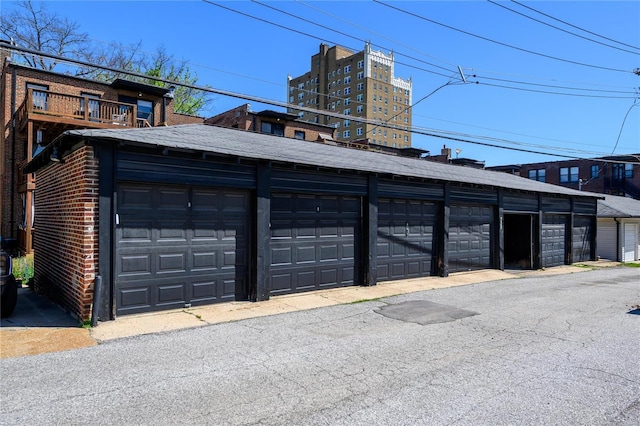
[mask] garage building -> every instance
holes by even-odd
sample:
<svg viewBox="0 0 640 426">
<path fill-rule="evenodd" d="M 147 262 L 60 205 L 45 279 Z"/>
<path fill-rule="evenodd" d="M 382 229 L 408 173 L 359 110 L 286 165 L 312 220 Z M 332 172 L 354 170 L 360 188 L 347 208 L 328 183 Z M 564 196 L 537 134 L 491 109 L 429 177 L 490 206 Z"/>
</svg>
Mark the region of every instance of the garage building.
<svg viewBox="0 0 640 426">
<path fill-rule="evenodd" d="M 38 184 L 35 203 L 35 287 L 84 320 L 95 314 L 105 321 L 122 315 L 236 300 L 267 300 L 269 296 L 353 285 L 374 285 L 381 281 L 430 276 L 447 277 L 449 273 L 481 269 L 513 267 L 536 269 L 595 258 L 597 196 L 502 173 L 205 125 L 186 125 L 140 129 L 102 130 L 71 130 L 54 141 L 27 166 L 26 172 L 36 173 Z"/>
</svg>

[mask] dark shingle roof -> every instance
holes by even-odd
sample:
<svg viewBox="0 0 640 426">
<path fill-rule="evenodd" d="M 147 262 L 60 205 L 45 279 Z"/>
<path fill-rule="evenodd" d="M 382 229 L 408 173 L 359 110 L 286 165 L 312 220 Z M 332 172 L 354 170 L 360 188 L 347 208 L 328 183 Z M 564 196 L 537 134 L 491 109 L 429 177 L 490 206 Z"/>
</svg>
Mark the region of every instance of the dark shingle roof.
<svg viewBox="0 0 640 426">
<path fill-rule="evenodd" d="M 63 136 L 70 136 L 127 142 L 173 149 L 197 151 L 234 156 L 242 158 L 273 161 L 329 168 L 457 182 L 552 194 L 561 194 L 597 198 L 598 194 L 581 192 L 560 186 L 552 185 L 500 172 L 453 165 L 353 149 L 225 128 L 196 124 L 136 129 L 91 129 L 66 131 Z"/>
<path fill-rule="evenodd" d="M 620 196 L 606 195 L 604 200 L 599 200 L 597 214 L 598 217 L 617 218 L 640 218 L 640 200 Z"/>
</svg>

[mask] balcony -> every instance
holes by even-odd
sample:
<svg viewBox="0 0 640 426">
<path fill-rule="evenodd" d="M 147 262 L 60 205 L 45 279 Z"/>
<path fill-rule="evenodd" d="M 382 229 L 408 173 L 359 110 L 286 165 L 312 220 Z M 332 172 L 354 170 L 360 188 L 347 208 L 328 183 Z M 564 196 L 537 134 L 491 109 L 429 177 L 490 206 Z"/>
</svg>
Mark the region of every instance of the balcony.
<svg viewBox="0 0 640 426">
<path fill-rule="evenodd" d="M 48 123 L 50 127 L 55 127 L 62 131 L 72 128 L 90 128 L 151 127 L 150 123 L 137 117 L 137 106 L 132 104 L 111 101 L 83 96 L 77 96 L 41 90 L 29 89 L 25 100 L 16 112 L 16 116 L 19 129 L 24 130 L 28 122 Z"/>
</svg>

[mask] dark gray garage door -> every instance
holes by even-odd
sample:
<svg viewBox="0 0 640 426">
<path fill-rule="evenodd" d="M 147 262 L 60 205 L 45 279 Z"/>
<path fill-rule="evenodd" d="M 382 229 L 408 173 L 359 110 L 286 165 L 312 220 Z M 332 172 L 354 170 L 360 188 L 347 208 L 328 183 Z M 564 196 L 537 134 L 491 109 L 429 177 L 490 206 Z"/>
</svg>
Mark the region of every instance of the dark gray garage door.
<svg viewBox="0 0 640 426">
<path fill-rule="evenodd" d="M 359 197 L 307 195 L 306 194 L 273 194 L 271 204 L 271 294 L 281 294 L 352 285 L 356 283 L 358 273 L 360 234 L 360 215 L 361 203 Z"/>
<path fill-rule="evenodd" d="M 449 237 L 449 272 L 455 272 L 491 268 L 492 264 L 491 250 L 493 215 L 493 207 L 486 205 L 460 205 L 453 204 L 450 208 Z"/>
<path fill-rule="evenodd" d="M 572 233 L 573 255 L 573 262 L 578 262 L 591 260 L 591 240 L 593 229 L 592 225 L 593 221 L 593 217 L 578 216 L 574 216 L 574 223 Z"/>
<path fill-rule="evenodd" d="M 194 188 L 183 186 L 164 186 L 152 184 L 119 184 L 118 189 L 117 207 L 118 223 L 116 229 L 116 306 L 118 314 L 133 313 L 183 307 L 188 304 L 197 305 L 233 300 L 238 296 L 243 299 L 247 292 L 248 219 L 249 201 L 248 195 L 241 191 Z"/>
<path fill-rule="evenodd" d="M 566 242 L 567 244 L 566 235 L 567 231 L 568 217 L 563 215 L 544 215 L 543 220 L 541 242 L 542 267 L 551 267 L 565 264 Z"/>
<path fill-rule="evenodd" d="M 379 199 L 378 206 L 377 268 L 377 279 L 381 281 L 418 277 L 431 275 L 434 250 L 434 232 L 437 219 L 437 205 L 431 202 L 415 200 L 387 199 Z"/>
</svg>

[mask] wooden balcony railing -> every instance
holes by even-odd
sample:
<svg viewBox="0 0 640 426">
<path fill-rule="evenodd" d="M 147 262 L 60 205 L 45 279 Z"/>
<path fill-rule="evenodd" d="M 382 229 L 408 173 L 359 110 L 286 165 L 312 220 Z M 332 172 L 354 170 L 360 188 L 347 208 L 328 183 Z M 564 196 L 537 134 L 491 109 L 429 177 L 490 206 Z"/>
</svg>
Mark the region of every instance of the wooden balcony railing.
<svg viewBox="0 0 640 426">
<path fill-rule="evenodd" d="M 22 126 L 29 120 L 37 120 L 55 122 L 59 121 L 68 124 L 76 124 L 80 126 L 95 127 L 141 127 L 136 117 L 137 113 L 137 105 L 111 101 L 83 96 L 77 96 L 47 91 L 29 89 L 25 100 L 16 113 L 18 122 Z"/>
</svg>

